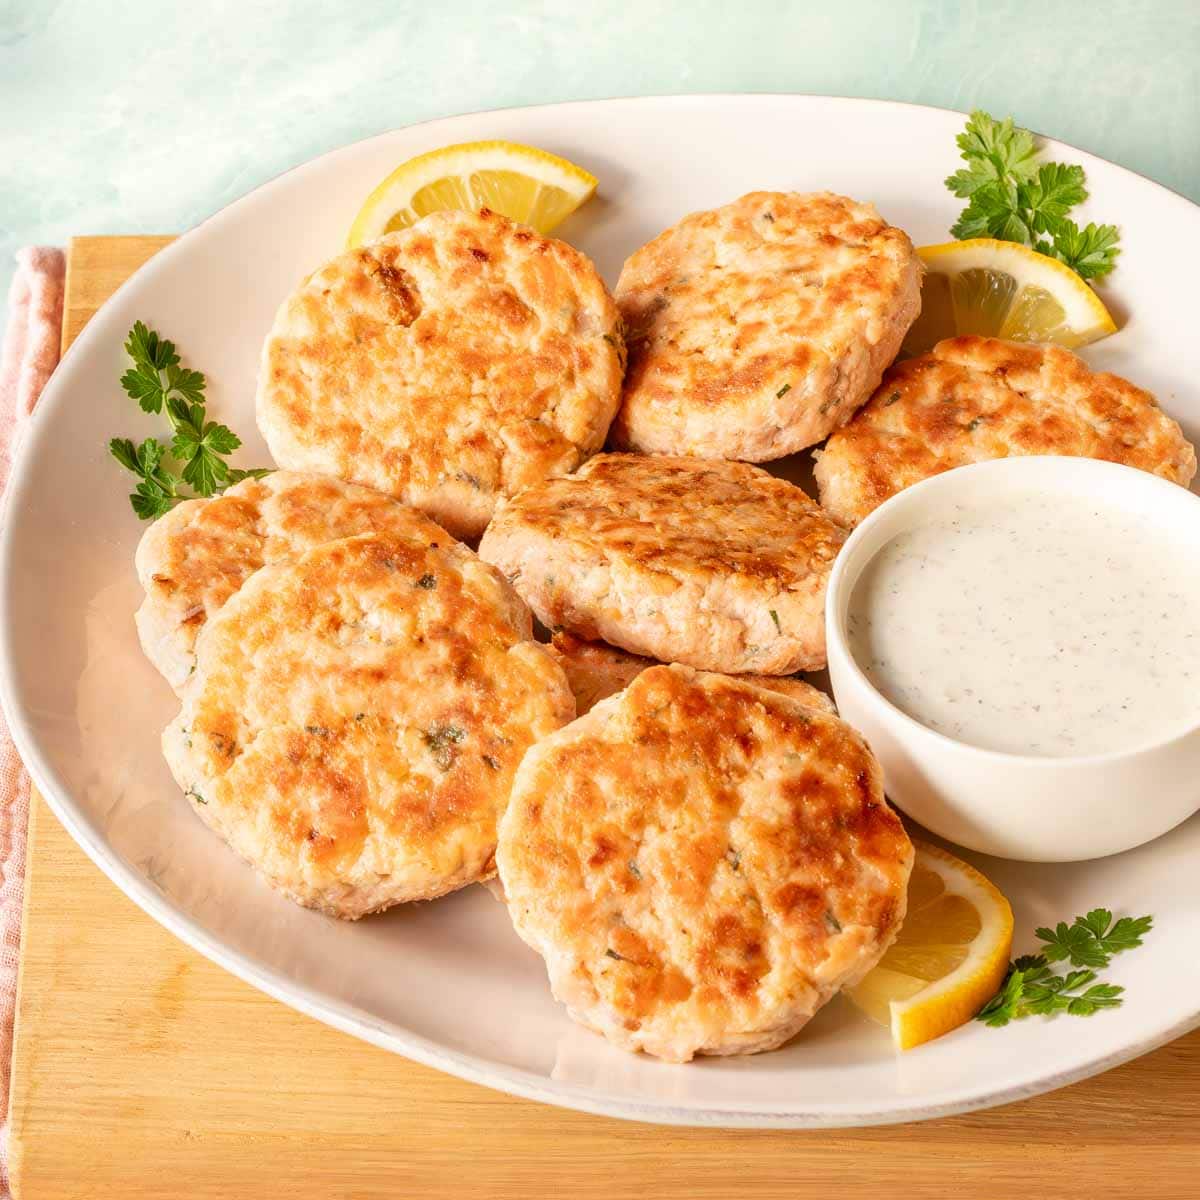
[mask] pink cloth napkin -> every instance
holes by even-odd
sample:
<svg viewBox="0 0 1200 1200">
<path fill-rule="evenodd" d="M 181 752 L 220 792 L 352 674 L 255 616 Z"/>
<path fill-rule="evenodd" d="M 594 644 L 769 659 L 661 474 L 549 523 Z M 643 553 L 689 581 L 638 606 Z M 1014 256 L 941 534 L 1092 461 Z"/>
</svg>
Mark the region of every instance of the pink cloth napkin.
<svg viewBox="0 0 1200 1200">
<path fill-rule="evenodd" d="M 66 260 L 61 249 L 34 246 L 17 252 L 17 269 L 9 295 L 9 316 L 0 359 L 0 494 L 5 493 L 23 428 L 59 358 Z M 9 1089 L 17 979 L 30 783 L 9 734 L 6 721 L 0 712 L 0 1122 L 0 1198 L 10 1196 L 7 1164 Z"/>
</svg>

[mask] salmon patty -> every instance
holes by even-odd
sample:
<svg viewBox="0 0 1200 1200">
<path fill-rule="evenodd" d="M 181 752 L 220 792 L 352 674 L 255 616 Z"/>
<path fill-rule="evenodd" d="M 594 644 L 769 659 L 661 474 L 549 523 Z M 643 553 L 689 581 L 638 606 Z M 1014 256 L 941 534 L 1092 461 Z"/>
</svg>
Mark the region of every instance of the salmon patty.
<svg viewBox="0 0 1200 1200">
<path fill-rule="evenodd" d="M 605 454 L 592 459 L 576 474 L 533 486 L 502 506 L 480 545 L 480 556 L 501 568 L 544 625 L 652 658 L 719 672 L 784 675 L 825 665 L 823 602 L 828 574 L 845 535 L 801 489 L 748 464 L 681 457 Z"/>
<path fill-rule="evenodd" d="M 533 747 L 521 764 L 500 830 L 497 867 L 515 929 L 545 960 L 553 992 L 574 1019 L 622 1047 L 681 1063 L 699 1054 L 732 1055 L 773 1049 L 791 1037 L 842 987 L 854 984 L 875 965 L 901 928 L 913 851 L 900 820 L 884 800 L 880 768 L 862 738 L 837 717 L 744 682 L 679 666 L 657 666 L 642 672 L 627 689 Z"/>
<path fill-rule="evenodd" d="M 517 766 L 529 746 L 572 719 L 575 706 L 563 672 L 545 649 L 532 641 L 530 614 L 499 573 L 442 533 L 429 535 L 366 534 L 329 543 L 261 569 L 210 620 L 197 641 L 197 668 L 182 691 L 182 710 L 162 735 L 166 761 L 198 815 L 277 888 L 299 903 L 352 919 L 405 901 L 433 898 L 492 874 L 498 815 L 504 810 Z"/>
<path fill-rule="evenodd" d="M 632 654 L 601 642 L 588 642 L 566 632 L 558 632 L 552 637 L 549 649 L 564 671 L 576 701 L 577 714 L 583 716 L 600 701 L 624 690 L 642 671 L 660 664 L 655 660 Z M 770 676 L 750 674 L 732 677 L 739 681 L 766 688 L 827 712 L 836 712 L 835 707 L 830 697 L 807 682 L 794 676 Z"/>
<path fill-rule="evenodd" d="M 1116 375 L 1092 372 L 1079 357 L 1055 345 L 1019 344 L 974 335 L 942 340 L 931 352 L 895 365 L 867 405 L 819 451 L 814 472 L 822 505 L 842 524 L 853 526 L 899 490 L 957 466 L 1016 455 L 1061 455 L 1104 459 L 1141 469 L 1186 486 L 1195 475 L 1198 460 L 1177 423 L 1161 411 L 1152 395 Z"/>
<path fill-rule="evenodd" d="M 178 692 L 195 668 L 195 643 L 205 624 L 258 568 L 329 541 L 366 532 L 388 532 L 449 542 L 449 535 L 420 513 L 379 492 L 322 476 L 276 470 L 262 479 L 247 479 L 216 497 L 182 502 L 148 528 L 138 546 L 134 563 L 146 597 L 134 618 L 145 655 Z"/>
<path fill-rule="evenodd" d="M 627 330 L 629 368 L 611 442 L 616 448 L 758 462 L 775 459 L 813 445 L 844 423 L 870 395 L 919 312 L 922 266 L 907 235 L 886 223 L 871 205 L 828 193 L 755 192 L 721 208 L 689 215 L 629 257 L 615 291 Z"/>
<path fill-rule="evenodd" d="M 615 302 L 588 258 L 566 244 L 486 210 L 478 214 L 445 211 L 432 214 L 414 226 L 343 254 L 310 276 L 281 307 L 263 351 L 257 399 L 257 420 L 277 463 L 287 468 L 320 472 L 376 488 L 423 510 L 458 538 L 475 538 L 483 531 L 499 499 L 549 475 L 568 473 L 602 446 L 618 402 L 625 357 Z"/>
</svg>

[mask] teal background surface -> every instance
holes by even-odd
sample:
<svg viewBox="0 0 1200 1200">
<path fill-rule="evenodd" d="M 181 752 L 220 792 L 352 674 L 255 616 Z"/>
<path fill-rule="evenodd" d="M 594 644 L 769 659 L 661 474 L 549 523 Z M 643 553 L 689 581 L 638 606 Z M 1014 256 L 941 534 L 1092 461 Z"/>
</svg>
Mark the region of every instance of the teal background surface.
<svg viewBox="0 0 1200 1200">
<path fill-rule="evenodd" d="M 881 97 L 962 109 L 980 106 L 1129 166 L 1200 202 L 1200 4 L 1195 0 L 1111 0 L 1107 4 L 1043 0 L 804 0 L 644 0 L 640 3 L 520 0 L 369 0 L 325 4 L 309 0 L 155 2 L 151 0 L 0 0 L 0 305 L 7 292 L 13 250 L 31 242 L 63 243 L 73 233 L 180 232 L 278 172 L 340 144 L 410 122 L 475 110 L 580 98 L 704 91 L 780 91 Z M 781 154 L 803 154 L 803 146 L 780 146 Z"/>
</svg>

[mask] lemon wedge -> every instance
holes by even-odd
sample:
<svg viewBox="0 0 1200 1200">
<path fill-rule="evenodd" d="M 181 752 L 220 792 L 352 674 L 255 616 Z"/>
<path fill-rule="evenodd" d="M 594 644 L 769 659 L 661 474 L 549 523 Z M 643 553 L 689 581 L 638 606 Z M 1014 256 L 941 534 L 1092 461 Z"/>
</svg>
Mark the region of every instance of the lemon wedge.
<svg viewBox="0 0 1200 1200">
<path fill-rule="evenodd" d="M 1026 342 L 1050 342 L 1073 349 L 1114 333 L 1117 327 L 1101 300 L 1084 280 L 1064 264 L 1020 244 L 987 238 L 980 238 L 918 248 L 926 269 L 920 315 L 905 339 L 902 352 L 911 355 L 926 352 L 941 339 L 959 334 L 976 334 Z"/>
<path fill-rule="evenodd" d="M 450 209 L 476 211 L 484 207 L 547 233 L 589 198 L 598 186 L 596 177 L 567 160 L 531 146 L 502 141 L 481 141 L 452 145 L 417 156 L 400 165 L 373 190 L 355 218 L 346 243 L 350 249 L 411 225 L 431 212 Z"/>
<path fill-rule="evenodd" d="M 977 870 L 939 847 L 917 841 L 914 868 L 909 882 L 907 915 L 898 938 L 871 972 L 846 994 L 871 1019 L 890 1028 L 895 1045 L 904 1051 L 942 1035 L 969 1021 L 996 992 L 1004 979 L 1011 951 L 1013 927 L 1012 909 L 1003 895 Z"/>
</svg>

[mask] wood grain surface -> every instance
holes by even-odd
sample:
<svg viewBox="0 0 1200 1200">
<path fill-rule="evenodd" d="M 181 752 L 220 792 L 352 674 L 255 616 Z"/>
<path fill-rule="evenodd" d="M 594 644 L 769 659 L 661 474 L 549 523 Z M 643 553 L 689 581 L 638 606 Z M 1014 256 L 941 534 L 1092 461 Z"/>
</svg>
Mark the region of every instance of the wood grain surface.
<svg viewBox="0 0 1200 1200">
<path fill-rule="evenodd" d="M 1056 1093 L 991 1111 L 916 1125 L 829 1132 L 763 1132 L 655 1128 L 554 1109 L 464 1083 L 352 1039 L 268 999 L 190 950 L 138 910 L 84 857 L 40 799 L 34 799 L 12 1100 L 11 1161 L 17 1194 L 25 1200 L 86 1197 L 361 1198 L 536 1200 L 541 1197 L 717 1200 L 729 1197 L 983 1197 L 1052 1193 L 1173 1200 L 1200 1196 L 1200 1032 L 1102 1076 Z M 64 336 L 68 343 L 108 294 L 169 238 L 81 238 L 71 244 Z"/>
</svg>

